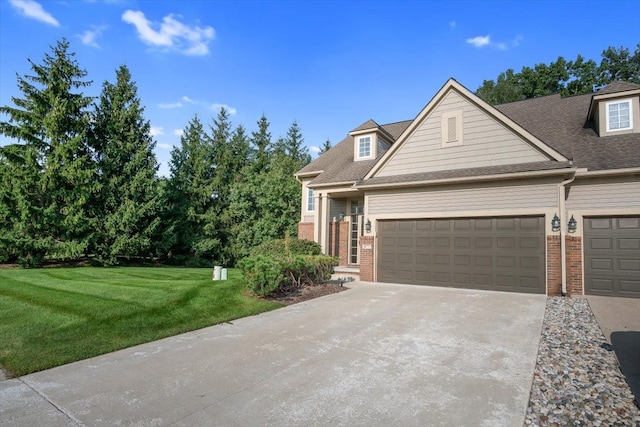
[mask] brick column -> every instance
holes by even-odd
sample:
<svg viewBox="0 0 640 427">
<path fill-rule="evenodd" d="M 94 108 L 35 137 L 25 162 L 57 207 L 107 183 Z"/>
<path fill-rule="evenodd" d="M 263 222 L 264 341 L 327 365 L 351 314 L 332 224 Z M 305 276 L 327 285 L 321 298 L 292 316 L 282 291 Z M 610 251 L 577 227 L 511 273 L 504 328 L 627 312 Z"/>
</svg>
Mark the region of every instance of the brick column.
<svg viewBox="0 0 640 427">
<path fill-rule="evenodd" d="M 566 254 L 567 292 L 568 296 L 584 295 L 582 271 L 582 240 L 580 236 L 565 236 Z"/>
<path fill-rule="evenodd" d="M 339 222 L 337 237 L 338 249 L 337 254 L 339 257 L 339 266 L 347 266 L 349 263 L 349 222 L 345 220 Z"/>
<path fill-rule="evenodd" d="M 374 236 L 361 236 L 359 240 L 360 248 L 360 279 L 364 281 L 373 281 L 374 273 Z"/>
<path fill-rule="evenodd" d="M 561 246 L 560 236 L 547 236 L 547 277 L 548 287 L 547 292 L 548 296 L 562 296 L 562 285 Z"/>
<path fill-rule="evenodd" d="M 314 223 L 310 222 L 299 222 L 298 225 L 298 238 L 302 240 L 308 240 L 313 241 L 314 239 Z"/>
</svg>

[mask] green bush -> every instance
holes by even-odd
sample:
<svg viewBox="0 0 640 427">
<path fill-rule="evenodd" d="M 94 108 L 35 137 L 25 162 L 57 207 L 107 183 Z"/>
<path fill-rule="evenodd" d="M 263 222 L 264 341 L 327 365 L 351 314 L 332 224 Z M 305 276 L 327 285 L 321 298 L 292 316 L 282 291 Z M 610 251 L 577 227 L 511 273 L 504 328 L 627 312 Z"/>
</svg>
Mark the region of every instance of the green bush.
<svg viewBox="0 0 640 427">
<path fill-rule="evenodd" d="M 253 248 L 250 253 L 250 256 L 262 255 L 267 256 L 275 256 L 279 257 L 283 256 L 308 255 L 321 255 L 321 248 L 319 244 L 315 242 L 307 240 L 303 240 L 295 238 L 286 238 L 284 239 L 277 239 L 267 241 Z"/>
<path fill-rule="evenodd" d="M 272 293 L 285 281 L 285 277 L 283 273 L 283 266 L 280 260 L 273 257 L 258 255 L 242 259 L 239 263 L 239 267 L 242 271 L 245 282 L 252 293 L 258 295 L 264 296 Z"/>
<path fill-rule="evenodd" d="M 288 293 L 306 285 L 318 284 L 330 279 L 333 269 L 338 263 L 338 258 L 321 255 L 274 256 L 256 255 L 241 260 L 239 264 L 248 287 L 252 293 L 264 296 L 276 292 Z"/>
</svg>

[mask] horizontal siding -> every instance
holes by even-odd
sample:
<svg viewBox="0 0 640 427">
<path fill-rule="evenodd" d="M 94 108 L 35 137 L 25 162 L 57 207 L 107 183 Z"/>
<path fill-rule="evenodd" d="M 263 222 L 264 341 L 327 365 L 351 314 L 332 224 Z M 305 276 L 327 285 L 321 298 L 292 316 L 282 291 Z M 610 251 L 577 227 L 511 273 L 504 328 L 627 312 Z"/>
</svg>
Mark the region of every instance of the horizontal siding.
<svg viewBox="0 0 640 427">
<path fill-rule="evenodd" d="M 330 213 L 330 220 L 333 220 L 333 218 L 338 218 L 339 214 L 346 214 L 346 205 L 347 207 L 346 199 L 330 199 L 330 205 L 329 209 Z"/>
<path fill-rule="evenodd" d="M 570 186 L 566 207 L 571 210 L 590 209 L 613 208 L 640 208 L 640 181 L 636 180 L 637 181 L 608 183 L 587 183 Z"/>
<path fill-rule="evenodd" d="M 303 214 L 303 222 L 314 222 L 315 218 L 314 219 L 314 215 L 305 214 L 304 216 Z"/>
<path fill-rule="evenodd" d="M 386 215 L 427 212 L 494 210 L 504 209 L 508 210 L 534 208 L 543 208 L 557 206 L 557 185 L 550 183 L 545 184 L 529 185 L 500 186 L 479 188 L 469 188 L 430 190 L 430 189 L 372 194 L 368 196 L 369 215 Z"/>
<path fill-rule="evenodd" d="M 388 176 L 445 170 L 534 162 L 547 160 L 547 157 L 503 126 L 494 119 L 464 99 L 456 91 L 451 91 L 429 115 L 375 176 Z M 443 148 L 441 137 L 441 114 L 445 111 L 463 110 L 463 145 Z"/>
</svg>

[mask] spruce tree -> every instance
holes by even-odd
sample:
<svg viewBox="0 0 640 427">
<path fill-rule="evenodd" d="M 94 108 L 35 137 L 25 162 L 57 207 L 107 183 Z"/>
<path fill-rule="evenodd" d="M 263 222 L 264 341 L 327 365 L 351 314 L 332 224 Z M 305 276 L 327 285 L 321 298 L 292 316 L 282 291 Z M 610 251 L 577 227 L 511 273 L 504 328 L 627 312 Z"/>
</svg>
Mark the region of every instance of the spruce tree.
<svg viewBox="0 0 640 427">
<path fill-rule="evenodd" d="M 155 143 L 150 134 L 150 123 L 144 117 L 144 109 L 137 95 L 137 87 L 127 67 L 122 65 L 116 72 L 116 84 L 104 81 L 101 94 L 93 116 L 93 129 L 91 141 L 94 149 L 99 176 L 99 191 L 94 200 L 98 207 L 97 218 L 102 226 L 95 239 L 97 255 L 106 263 L 115 263 L 118 257 L 130 258 L 150 255 L 154 248 L 153 237 L 159 224 L 160 201 L 156 174 L 158 167 L 154 151 Z"/>
</svg>

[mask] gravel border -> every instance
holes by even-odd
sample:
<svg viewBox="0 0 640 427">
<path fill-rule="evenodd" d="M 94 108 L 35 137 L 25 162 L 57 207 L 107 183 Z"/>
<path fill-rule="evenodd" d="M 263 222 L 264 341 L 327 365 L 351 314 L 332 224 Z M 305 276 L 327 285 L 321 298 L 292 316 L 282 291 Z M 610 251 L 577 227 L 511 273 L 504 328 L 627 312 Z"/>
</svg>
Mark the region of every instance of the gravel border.
<svg viewBox="0 0 640 427">
<path fill-rule="evenodd" d="M 621 371 L 615 354 L 601 346 L 606 340 L 590 308 L 587 300 L 557 297 L 549 297 L 547 300 L 536 366 L 524 425 L 566 426 L 640 426 L 640 412 L 633 402 L 634 397 Z"/>
</svg>

